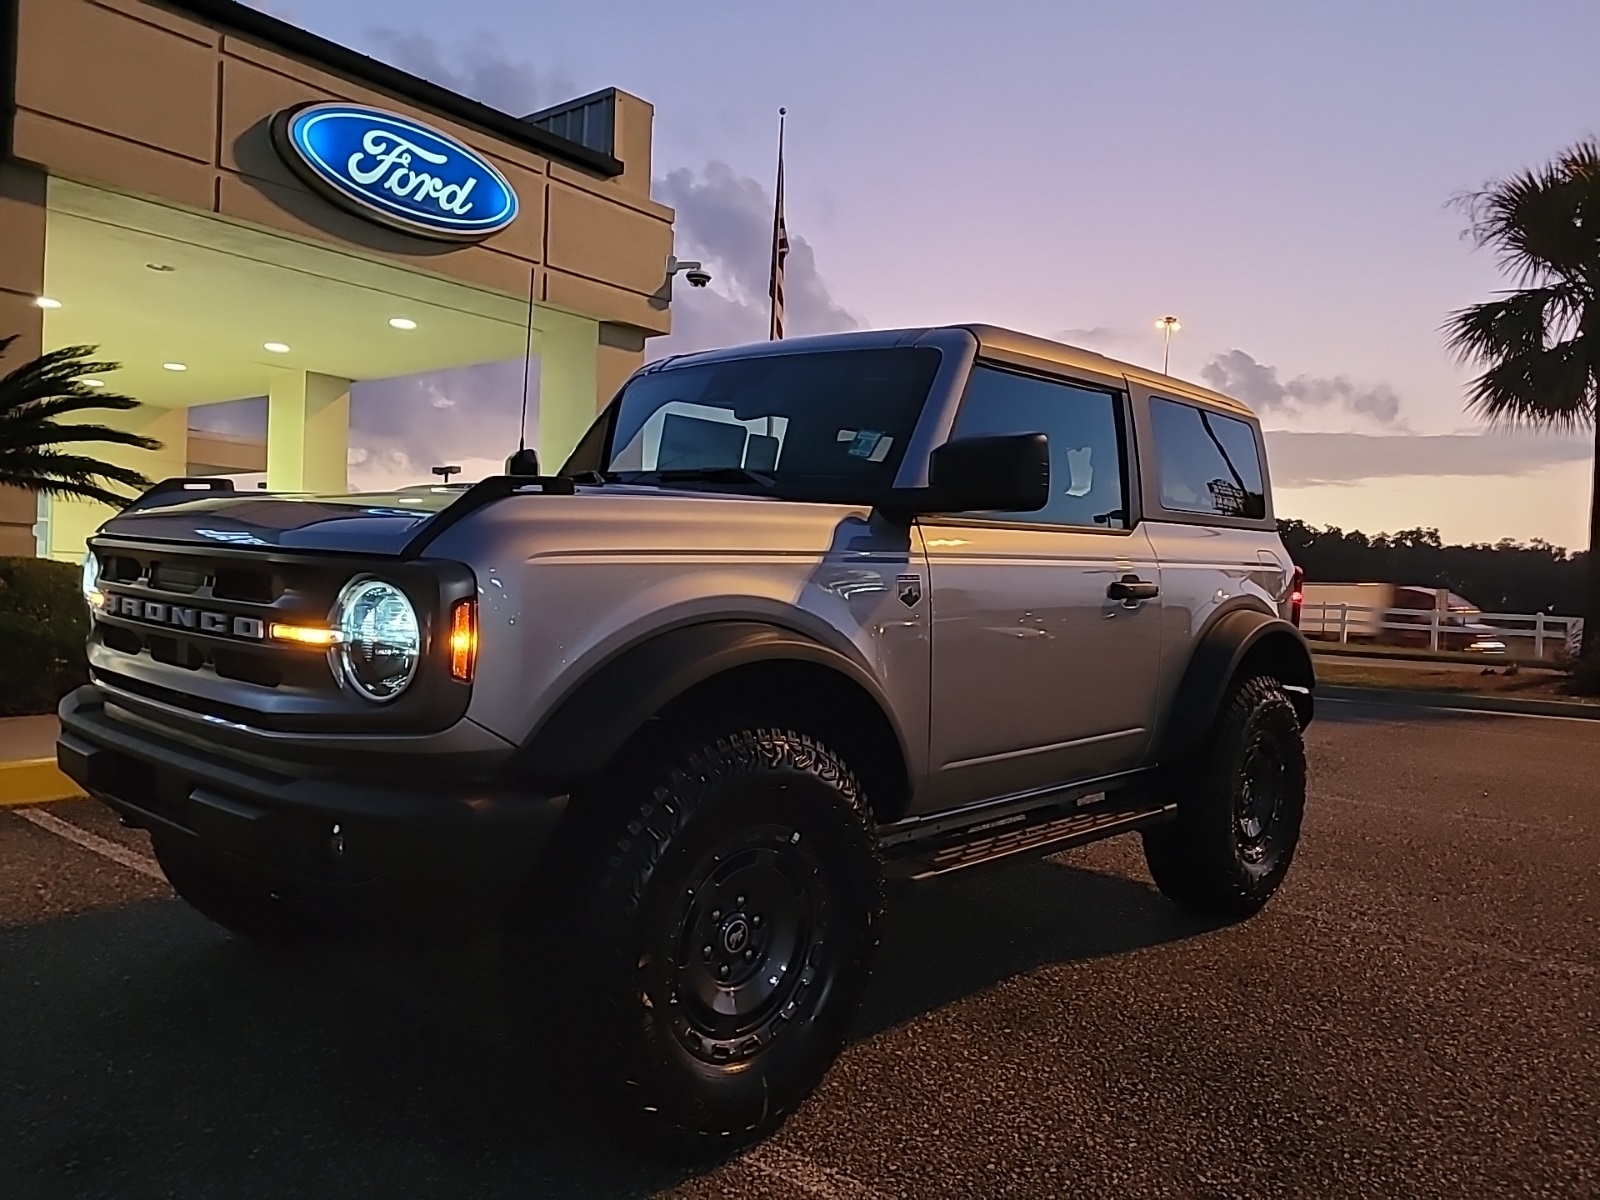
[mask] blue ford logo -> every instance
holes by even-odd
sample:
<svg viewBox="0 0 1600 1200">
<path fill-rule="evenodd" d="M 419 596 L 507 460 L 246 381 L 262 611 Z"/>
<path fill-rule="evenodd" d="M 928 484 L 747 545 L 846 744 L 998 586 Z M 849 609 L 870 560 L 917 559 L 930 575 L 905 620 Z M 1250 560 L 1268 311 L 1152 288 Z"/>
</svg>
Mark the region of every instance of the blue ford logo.
<svg viewBox="0 0 1600 1200">
<path fill-rule="evenodd" d="M 281 112 L 273 122 L 274 142 L 287 163 L 311 185 L 334 202 L 370 220 L 420 236 L 442 240 L 465 241 L 483 239 L 508 227 L 518 215 L 518 200 L 507 178 L 481 155 L 450 136 L 415 121 L 371 107 L 340 103 L 311 103 Z"/>
</svg>

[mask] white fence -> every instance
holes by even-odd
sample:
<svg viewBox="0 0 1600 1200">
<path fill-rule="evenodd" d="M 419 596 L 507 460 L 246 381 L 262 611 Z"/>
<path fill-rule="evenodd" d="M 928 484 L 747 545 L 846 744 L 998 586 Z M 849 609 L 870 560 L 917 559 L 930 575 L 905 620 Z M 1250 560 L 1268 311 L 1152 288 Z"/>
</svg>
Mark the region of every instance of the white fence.
<svg viewBox="0 0 1600 1200">
<path fill-rule="evenodd" d="M 1474 640 L 1498 640 L 1506 642 L 1508 651 L 1520 649 L 1511 639 L 1531 639 L 1532 657 L 1576 656 L 1581 646 L 1583 619 L 1545 614 L 1453 613 L 1436 610 L 1377 608 L 1343 603 L 1307 603 L 1302 608 L 1301 630 L 1310 638 L 1336 639 L 1342 643 L 1371 640 L 1377 643 L 1426 645 L 1431 651 L 1466 649 Z"/>
</svg>

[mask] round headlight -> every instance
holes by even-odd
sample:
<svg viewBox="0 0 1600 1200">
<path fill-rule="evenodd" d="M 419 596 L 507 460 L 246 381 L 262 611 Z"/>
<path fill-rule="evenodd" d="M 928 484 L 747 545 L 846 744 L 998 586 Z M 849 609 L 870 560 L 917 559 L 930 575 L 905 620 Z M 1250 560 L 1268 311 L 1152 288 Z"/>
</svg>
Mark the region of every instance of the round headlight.
<svg viewBox="0 0 1600 1200">
<path fill-rule="evenodd" d="M 384 701 L 394 699 L 410 684 L 421 658 L 421 637 L 416 612 L 406 596 L 396 586 L 374 578 L 348 584 L 335 607 L 334 622 L 341 639 L 334 653 L 346 682 L 369 700 Z"/>
</svg>

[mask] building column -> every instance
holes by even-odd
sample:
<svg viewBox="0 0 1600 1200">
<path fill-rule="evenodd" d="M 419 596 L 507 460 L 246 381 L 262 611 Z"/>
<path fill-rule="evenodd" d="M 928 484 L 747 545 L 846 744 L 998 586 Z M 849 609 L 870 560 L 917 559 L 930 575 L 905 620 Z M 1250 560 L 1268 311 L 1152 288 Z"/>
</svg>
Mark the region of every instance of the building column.
<svg viewBox="0 0 1600 1200">
<path fill-rule="evenodd" d="M 83 413 L 84 422 L 100 424 L 154 438 L 162 445 L 156 451 L 99 443 L 84 443 L 81 452 L 104 461 L 138 470 L 153 483 L 187 474 L 188 409 L 144 405 L 128 411 L 93 410 Z M 40 507 L 39 553 L 53 558 L 75 562 L 82 559 L 88 537 L 115 512 L 111 507 L 90 501 L 48 496 Z M 112 491 L 122 491 L 119 485 L 112 484 Z"/>
<path fill-rule="evenodd" d="M 542 471 L 552 474 L 560 468 L 594 420 L 597 410 L 600 324 L 596 321 L 546 310 L 541 313 L 541 336 L 539 350 L 539 398 L 537 447 Z"/>
<path fill-rule="evenodd" d="M 43 340 L 44 312 L 34 304 L 44 287 L 46 228 L 45 175 L 10 164 L 0 164 L 0 269 L 0 338 L 16 336 L 0 363 L 0 377 L 40 354 Z M 32 557 L 41 551 L 34 537 L 38 503 L 33 493 L 13 488 L 0 488 L 0 556 Z"/>
<path fill-rule="evenodd" d="M 342 494 L 348 491 L 347 479 L 350 380 L 304 371 L 275 372 L 269 391 L 266 470 L 268 490 L 277 491 Z"/>
</svg>

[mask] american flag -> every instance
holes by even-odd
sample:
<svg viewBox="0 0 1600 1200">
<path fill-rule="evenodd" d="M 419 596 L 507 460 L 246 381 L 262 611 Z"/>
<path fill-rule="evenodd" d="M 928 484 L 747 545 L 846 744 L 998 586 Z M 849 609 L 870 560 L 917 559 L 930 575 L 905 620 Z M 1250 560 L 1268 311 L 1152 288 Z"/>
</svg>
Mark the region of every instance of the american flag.
<svg viewBox="0 0 1600 1200">
<path fill-rule="evenodd" d="M 780 109 L 780 133 L 770 283 L 771 313 L 769 331 L 769 340 L 781 340 L 784 336 L 785 319 L 784 304 L 784 264 L 790 247 L 783 213 L 784 193 L 783 126 L 786 109 Z"/>
</svg>

